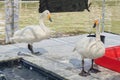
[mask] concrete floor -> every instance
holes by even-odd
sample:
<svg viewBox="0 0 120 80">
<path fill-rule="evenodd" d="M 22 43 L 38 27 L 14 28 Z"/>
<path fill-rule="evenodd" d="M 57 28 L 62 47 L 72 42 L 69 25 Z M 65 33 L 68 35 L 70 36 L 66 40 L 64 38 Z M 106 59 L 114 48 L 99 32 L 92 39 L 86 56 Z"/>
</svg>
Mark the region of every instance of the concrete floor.
<svg viewBox="0 0 120 80">
<path fill-rule="evenodd" d="M 91 75 L 86 77 L 82 77 L 78 75 L 81 70 L 81 56 L 75 52 L 73 52 L 73 49 L 75 45 L 76 41 L 77 41 L 83 37 L 87 35 L 85 34 L 83 35 L 74 36 L 58 38 L 53 38 L 46 40 L 44 40 L 40 42 L 34 43 L 34 49 L 35 51 L 39 51 L 43 54 L 41 55 L 34 55 L 30 54 L 29 50 L 27 49 L 27 45 L 26 43 L 22 43 L 7 45 L 0 45 L 0 61 L 12 59 L 22 57 L 26 60 L 31 62 L 39 66 L 44 67 L 44 68 L 62 76 L 66 78 L 66 79 L 73 80 L 120 80 L 120 73 L 112 71 L 108 69 L 99 66 L 95 66 L 102 72 L 95 74 L 91 73 Z M 109 47 L 113 46 L 120 45 L 120 35 L 116 35 L 107 33 L 102 34 L 106 36 L 105 43 L 105 47 Z M 91 60 L 87 59 L 85 61 L 85 69 L 88 70 L 90 68 Z M 21 51 L 24 54 L 18 55 L 17 53 Z"/>
</svg>

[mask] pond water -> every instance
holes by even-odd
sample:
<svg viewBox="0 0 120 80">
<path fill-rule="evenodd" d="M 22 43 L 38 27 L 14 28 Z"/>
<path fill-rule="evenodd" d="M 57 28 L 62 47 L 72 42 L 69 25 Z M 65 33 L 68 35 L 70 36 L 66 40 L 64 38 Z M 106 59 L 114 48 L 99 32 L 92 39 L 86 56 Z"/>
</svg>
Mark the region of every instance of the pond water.
<svg viewBox="0 0 120 80">
<path fill-rule="evenodd" d="M 21 59 L 16 59 L 18 60 L 11 60 L 0 62 L 0 80 L 64 80 L 66 79 L 56 74 L 41 67 L 31 63 L 25 60 Z"/>
<path fill-rule="evenodd" d="M 6 79 L 7 80 L 51 80 L 49 79 L 45 76 L 42 75 L 37 72 L 32 70 L 33 69 L 28 69 L 22 66 L 23 67 L 19 66 L 14 67 L 16 66 L 13 67 L 9 68 L 11 67 L 6 68 L 2 68 L 1 71 L 4 75 Z M 6 80 L 1 78 L 0 78 L 0 80 Z"/>
</svg>

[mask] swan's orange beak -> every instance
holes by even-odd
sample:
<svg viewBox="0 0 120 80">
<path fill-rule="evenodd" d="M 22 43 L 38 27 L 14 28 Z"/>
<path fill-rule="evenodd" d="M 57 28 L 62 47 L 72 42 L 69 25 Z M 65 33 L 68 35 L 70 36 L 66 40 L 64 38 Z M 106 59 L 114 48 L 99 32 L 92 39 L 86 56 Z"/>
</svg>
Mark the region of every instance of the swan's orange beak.
<svg viewBox="0 0 120 80">
<path fill-rule="evenodd" d="M 48 18 L 51 23 L 52 21 L 51 16 L 52 15 L 48 14 Z"/>
<path fill-rule="evenodd" d="M 95 20 L 94 23 L 93 28 L 95 28 L 98 24 L 99 26 L 99 20 Z"/>
</svg>

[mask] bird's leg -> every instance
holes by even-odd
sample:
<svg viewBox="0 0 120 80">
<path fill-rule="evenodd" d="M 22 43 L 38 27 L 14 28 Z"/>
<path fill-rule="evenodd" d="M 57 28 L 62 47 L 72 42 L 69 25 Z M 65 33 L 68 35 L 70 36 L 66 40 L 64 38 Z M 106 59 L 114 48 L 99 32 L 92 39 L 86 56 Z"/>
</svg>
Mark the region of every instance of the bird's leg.
<svg viewBox="0 0 120 80">
<path fill-rule="evenodd" d="M 30 53 L 34 53 L 33 48 L 34 47 L 30 44 L 28 44 L 28 49 L 32 52 Z"/>
<path fill-rule="evenodd" d="M 81 73 L 78 74 L 81 76 L 86 76 L 91 75 L 89 73 L 84 70 L 84 59 L 82 59 L 82 69 Z"/>
<path fill-rule="evenodd" d="M 39 54 L 41 52 L 34 52 L 32 44 L 28 44 L 28 48 L 31 52 L 33 54 Z"/>
<path fill-rule="evenodd" d="M 95 69 L 93 65 L 94 65 L 94 59 L 92 59 L 92 62 L 91 67 L 88 72 L 95 73 L 101 72 L 97 69 Z"/>
</svg>

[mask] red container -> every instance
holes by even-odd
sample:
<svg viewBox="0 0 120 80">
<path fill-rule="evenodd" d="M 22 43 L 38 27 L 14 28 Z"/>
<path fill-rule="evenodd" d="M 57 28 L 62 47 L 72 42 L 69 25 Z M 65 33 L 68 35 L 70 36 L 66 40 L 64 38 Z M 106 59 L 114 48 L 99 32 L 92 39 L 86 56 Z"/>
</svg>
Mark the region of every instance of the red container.
<svg viewBox="0 0 120 80">
<path fill-rule="evenodd" d="M 103 57 L 96 59 L 95 58 L 95 63 L 99 65 L 112 70 L 120 73 L 120 45 L 118 46 L 117 46 L 106 48 L 105 55 Z"/>
</svg>

